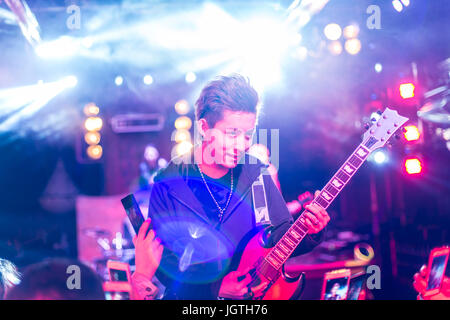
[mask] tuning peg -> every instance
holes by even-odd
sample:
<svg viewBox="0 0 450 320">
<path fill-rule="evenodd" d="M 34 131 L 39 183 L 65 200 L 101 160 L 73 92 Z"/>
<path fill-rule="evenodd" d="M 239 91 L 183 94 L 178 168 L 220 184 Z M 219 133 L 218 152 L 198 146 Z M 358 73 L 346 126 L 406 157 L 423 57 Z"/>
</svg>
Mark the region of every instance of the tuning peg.
<svg viewBox="0 0 450 320">
<path fill-rule="evenodd" d="M 378 120 L 375 118 L 371 118 L 370 120 L 371 122 L 375 122 Z"/>
<path fill-rule="evenodd" d="M 371 126 L 368 122 L 365 123 L 364 122 L 364 127 L 367 131 Z"/>
<path fill-rule="evenodd" d="M 382 111 L 380 110 L 379 109 L 376 113 L 380 115 L 382 115 Z"/>
</svg>

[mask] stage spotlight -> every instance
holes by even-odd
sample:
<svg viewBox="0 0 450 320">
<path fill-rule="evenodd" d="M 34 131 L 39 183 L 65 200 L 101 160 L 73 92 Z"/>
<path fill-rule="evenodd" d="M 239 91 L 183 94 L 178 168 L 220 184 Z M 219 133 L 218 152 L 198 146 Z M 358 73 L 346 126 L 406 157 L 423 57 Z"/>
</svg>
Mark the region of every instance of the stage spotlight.
<svg viewBox="0 0 450 320">
<path fill-rule="evenodd" d="M 55 59 L 68 58 L 74 56 L 79 50 L 79 41 L 77 41 L 71 37 L 67 36 L 63 36 L 58 39 L 48 42 L 42 43 L 35 47 L 35 51 L 38 56 L 45 59 Z"/>
<path fill-rule="evenodd" d="M 143 82 L 147 85 L 149 85 L 153 83 L 153 79 L 151 75 L 145 75 L 143 79 Z"/>
<path fill-rule="evenodd" d="M 177 155 L 180 156 L 190 152 L 193 147 L 192 143 L 188 141 L 184 141 L 179 143 L 175 146 Z"/>
<path fill-rule="evenodd" d="M 94 131 L 90 131 L 86 133 L 84 137 L 85 141 L 88 145 L 95 145 L 99 143 L 101 138 L 101 136 L 99 132 Z"/>
<path fill-rule="evenodd" d="M 392 4 L 396 11 L 401 12 L 403 10 L 403 6 L 401 2 L 399 1 L 401 0 L 393 0 L 392 3 Z"/>
<path fill-rule="evenodd" d="M 355 38 L 356 39 L 352 39 L 346 40 L 345 44 L 345 48 L 348 53 L 352 55 L 355 55 L 359 53 L 361 49 L 361 44 L 360 40 Z"/>
<path fill-rule="evenodd" d="M 178 143 L 180 143 L 184 141 L 190 141 L 191 139 L 191 135 L 189 131 L 184 129 L 179 129 L 181 130 L 175 130 L 172 134 L 172 141 L 174 141 Z"/>
<path fill-rule="evenodd" d="M 178 114 L 183 115 L 187 114 L 189 112 L 190 108 L 189 103 L 185 100 L 179 100 L 175 105 L 175 110 Z"/>
<path fill-rule="evenodd" d="M 383 69 L 383 67 L 381 63 L 376 63 L 374 67 L 375 71 L 378 73 L 380 73 Z"/>
<path fill-rule="evenodd" d="M 343 34 L 345 38 L 350 39 L 355 38 L 357 37 L 359 33 L 359 29 L 358 25 L 354 24 L 350 24 L 352 25 L 346 26 L 343 30 Z"/>
<path fill-rule="evenodd" d="M 92 38 L 93 37 L 87 37 L 83 39 L 82 38 L 81 42 L 84 47 L 89 49 L 90 48 L 91 48 L 94 42 Z"/>
<path fill-rule="evenodd" d="M 385 151 L 381 150 L 378 150 L 374 152 L 373 157 L 374 162 L 378 164 L 382 164 L 387 162 L 388 158 Z"/>
<path fill-rule="evenodd" d="M 117 86 L 121 86 L 123 83 L 123 77 L 121 76 L 117 76 L 115 79 L 115 83 Z"/>
<path fill-rule="evenodd" d="M 103 151 L 101 146 L 99 145 L 92 145 L 87 148 L 87 155 L 92 159 L 97 160 L 101 158 L 102 156 Z"/>
<path fill-rule="evenodd" d="M 406 7 L 410 5 L 410 0 L 401 0 L 402 4 Z"/>
<path fill-rule="evenodd" d="M 99 117 L 90 117 L 86 119 L 84 125 L 86 130 L 89 131 L 98 131 L 102 129 L 103 123 L 102 119 Z"/>
<path fill-rule="evenodd" d="M 413 98 L 415 95 L 415 85 L 412 83 L 403 83 L 405 84 L 401 84 L 399 87 L 400 94 L 403 99 Z"/>
<path fill-rule="evenodd" d="M 332 41 L 328 46 L 329 51 L 334 55 L 338 55 L 342 53 L 343 49 L 341 43 L 338 41 Z"/>
<path fill-rule="evenodd" d="M 404 127 L 406 131 L 404 132 L 404 136 L 407 141 L 415 141 L 419 140 L 420 136 L 420 132 L 416 125 L 410 125 Z"/>
<path fill-rule="evenodd" d="M 293 54 L 295 58 L 296 58 L 302 61 L 306 59 L 308 55 L 308 50 L 306 47 L 302 46 L 299 46 L 301 47 L 296 48 Z"/>
<path fill-rule="evenodd" d="M 330 40 L 337 40 L 341 37 L 342 33 L 342 29 L 341 28 L 338 24 L 332 23 L 330 24 L 328 24 L 324 29 L 324 33 L 326 37 Z"/>
<path fill-rule="evenodd" d="M 404 165 L 406 172 L 411 175 L 421 173 L 422 171 L 423 166 L 421 161 L 417 158 L 409 158 L 405 161 Z"/>
<path fill-rule="evenodd" d="M 182 117 L 178 117 L 175 121 L 175 128 L 178 129 L 184 129 L 188 130 L 190 129 L 192 125 L 192 121 L 189 117 L 185 116 L 180 116 Z"/>
<path fill-rule="evenodd" d="M 443 140 L 449 141 L 450 139 L 450 128 L 448 128 L 441 131 L 442 133 L 442 137 L 445 139 Z"/>
<path fill-rule="evenodd" d="M 87 116 L 94 116 L 98 115 L 100 110 L 98 106 L 95 105 L 95 103 L 89 103 L 87 104 L 86 104 L 83 110 L 84 114 Z"/>
<path fill-rule="evenodd" d="M 197 77 L 196 77 L 195 73 L 191 72 L 188 72 L 185 77 L 186 84 L 187 83 L 191 83 L 195 82 Z"/>
<path fill-rule="evenodd" d="M 72 76 L 65 77 L 65 78 L 61 80 L 61 84 L 66 88 L 72 88 L 76 86 L 78 82 L 78 81 L 77 77 L 72 75 Z"/>
</svg>

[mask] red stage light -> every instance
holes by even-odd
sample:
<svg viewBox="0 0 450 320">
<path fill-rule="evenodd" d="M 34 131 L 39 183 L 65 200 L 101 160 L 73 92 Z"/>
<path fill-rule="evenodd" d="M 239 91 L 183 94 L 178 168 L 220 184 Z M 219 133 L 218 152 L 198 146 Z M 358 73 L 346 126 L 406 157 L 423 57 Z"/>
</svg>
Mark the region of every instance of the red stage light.
<svg viewBox="0 0 450 320">
<path fill-rule="evenodd" d="M 403 83 L 405 84 L 401 84 L 399 88 L 400 94 L 403 99 L 413 98 L 415 95 L 414 90 L 415 92 L 415 85 L 412 83 Z"/>
<path fill-rule="evenodd" d="M 404 127 L 406 131 L 404 132 L 404 136 L 407 141 L 415 141 L 419 140 L 420 136 L 420 132 L 416 125 L 410 125 L 405 127 Z"/>
<path fill-rule="evenodd" d="M 404 165 L 407 173 L 412 175 L 413 174 L 417 174 L 421 173 L 422 169 L 422 165 L 421 161 L 417 158 L 410 158 L 405 161 Z"/>
</svg>

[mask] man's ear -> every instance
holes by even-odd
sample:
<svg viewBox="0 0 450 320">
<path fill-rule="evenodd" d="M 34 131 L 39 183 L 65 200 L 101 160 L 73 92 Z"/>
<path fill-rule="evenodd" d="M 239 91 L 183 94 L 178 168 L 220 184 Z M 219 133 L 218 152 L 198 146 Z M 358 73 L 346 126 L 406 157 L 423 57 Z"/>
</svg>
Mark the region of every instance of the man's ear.
<svg viewBox="0 0 450 320">
<path fill-rule="evenodd" d="M 197 125 L 200 137 L 203 140 L 205 140 L 207 132 L 208 132 L 209 128 L 209 126 L 206 120 L 207 119 L 202 118 L 197 121 Z"/>
</svg>

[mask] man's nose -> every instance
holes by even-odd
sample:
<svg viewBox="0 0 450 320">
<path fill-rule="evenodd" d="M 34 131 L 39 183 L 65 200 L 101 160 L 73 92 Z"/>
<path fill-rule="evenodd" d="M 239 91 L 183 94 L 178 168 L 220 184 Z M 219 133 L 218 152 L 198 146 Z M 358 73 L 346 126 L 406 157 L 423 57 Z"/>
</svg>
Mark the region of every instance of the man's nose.
<svg viewBox="0 0 450 320">
<path fill-rule="evenodd" d="M 236 142 L 235 147 L 235 148 L 238 153 L 242 153 L 246 151 L 249 147 L 249 145 L 246 140 L 245 135 L 239 135 Z"/>
</svg>

